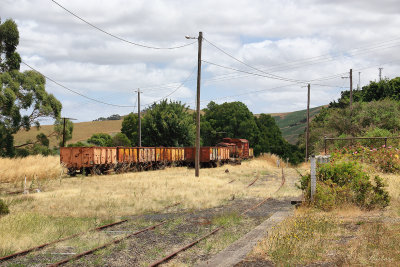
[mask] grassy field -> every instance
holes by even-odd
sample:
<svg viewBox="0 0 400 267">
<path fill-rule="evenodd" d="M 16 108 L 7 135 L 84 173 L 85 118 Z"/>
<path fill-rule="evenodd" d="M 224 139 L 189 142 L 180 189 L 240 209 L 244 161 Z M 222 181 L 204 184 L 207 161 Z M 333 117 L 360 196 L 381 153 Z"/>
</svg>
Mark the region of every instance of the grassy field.
<svg viewBox="0 0 400 267">
<path fill-rule="evenodd" d="M 122 124 L 122 120 L 110 120 L 106 121 L 98 121 L 86 122 L 74 123 L 74 127 L 72 139 L 66 143 L 73 143 L 86 140 L 96 133 L 107 133 L 112 135 L 116 133 L 120 132 Z M 30 131 L 21 130 L 16 134 L 14 135 L 15 141 L 15 145 L 25 144 L 27 140 L 36 140 L 36 135 L 42 132 L 47 135 L 53 132 L 53 125 L 44 125 L 43 127 L 42 125 L 38 131 L 36 127 L 32 127 Z M 50 149 L 54 146 L 58 146 L 58 140 L 54 137 L 50 137 Z"/>
<path fill-rule="evenodd" d="M 84 230 L 102 223 L 116 220 L 131 215 L 157 212 L 166 206 L 181 202 L 180 208 L 189 209 L 202 209 L 218 206 L 234 198 L 261 198 L 272 196 L 279 198 L 290 196 L 296 196 L 300 193 L 294 186 L 294 179 L 287 178 L 287 183 L 278 193 L 274 194 L 281 184 L 281 170 L 275 167 L 276 157 L 272 156 L 265 157 L 248 161 L 236 166 L 227 165 L 211 169 L 201 169 L 201 178 L 195 178 L 193 169 L 182 167 L 168 168 L 164 170 L 89 177 L 79 176 L 74 178 L 60 177 L 60 167 L 56 167 L 57 171 L 41 180 L 40 187 L 41 192 L 27 195 L 7 195 L 6 192 L 23 186 L 19 179 L 11 183 L 7 183 L 11 178 L 3 179 L 1 197 L 9 205 L 10 214 L 0 217 L 0 255 L 16 251 L 59 238 L 66 235 Z M 258 186 L 247 187 L 258 175 L 274 174 L 276 178 L 258 182 Z M 287 169 L 287 177 L 298 177 L 293 169 Z M 38 182 L 30 181 L 28 187 L 36 188 Z M 41 159 L 52 162 L 57 159 L 50 157 Z M 19 177 L 22 175 L 11 175 L 8 177 Z M 34 168 L 30 176 L 35 172 Z"/>
<path fill-rule="evenodd" d="M 343 207 L 329 212 L 324 212 L 305 207 L 297 209 L 294 217 L 286 220 L 272 231 L 267 238 L 258 244 L 248 258 L 249 261 L 262 262 L 268 262 L 280 266 L 311 265 L 348 266 L 400 266 L 399 246 L 400 242 L 400 175 L 378 173 L 385 178 L 391 198 L 391 205 L 383 210 L 364 211 L 354 206 Z"/>
</svg>

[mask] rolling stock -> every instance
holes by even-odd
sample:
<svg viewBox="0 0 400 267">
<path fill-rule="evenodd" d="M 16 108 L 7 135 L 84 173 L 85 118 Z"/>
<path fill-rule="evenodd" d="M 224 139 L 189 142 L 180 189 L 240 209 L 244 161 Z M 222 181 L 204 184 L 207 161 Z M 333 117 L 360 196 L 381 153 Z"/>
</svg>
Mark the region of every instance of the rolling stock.
<svg viewBox="0 0 400 267">
<path fill-rule="evenodd" d="M 194 166 L 195 152 L 195 147 L 98 147 L 60 147 L 60 161 L 68 170 L 68 174 L 74 177 L 77 173 L 92 174 L 104 174 L 111 171 L 119 172 L 149 170 L 150 169 L 158 169 L 173 165 L 176 166 Z M 222 145 L 201 147 L 200 152 L 200 163 L 202 167 L 215 167 L 219 164 L 225 164 L 232 160 L 245 159 L 252 157 L 252 149 L 248 147 L 248 141 L 244 139 L 223 139 L 228 145 Z"/>
</svg>

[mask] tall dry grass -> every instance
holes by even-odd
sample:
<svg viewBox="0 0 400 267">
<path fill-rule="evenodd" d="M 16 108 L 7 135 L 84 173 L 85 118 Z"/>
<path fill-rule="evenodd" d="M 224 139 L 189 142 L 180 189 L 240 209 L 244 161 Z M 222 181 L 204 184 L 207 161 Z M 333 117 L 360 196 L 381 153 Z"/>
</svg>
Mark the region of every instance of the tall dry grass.
<svg viewBox="0 0 400 267">
<path fill-rule="evenodd" d="M 244 197 L 259 198 L 271 196 L 282 197 L 300 194 L 294 186 L 294 181 L 297 177 L 291 179 L 287 169 L 288 182 L 286 188 L 282 188 L 276 193 L 281 184 L 281 170 L 272 166 L 265 158 L 245 162 L 238 166 L 227 165 L 217 168 L 200 170 L 200 178 L 194 178 L 194 169 L 182 168 L 168 168 L 164 170 L 121 174 L 116 175 L 79 177 L 47 182 L 45 191 L 38 194 L 31 194 L 34 200 L 14 208 L 19 211 L 27 210 L 51 216 L 80 217 L 104 217 L 112 218 L 146 212 L 151 212 L 159 210 L 166 206 L 180 201 L 183 208 L 197 209 L 214 207 L 232 198 Z M 262 177 L 252 186 L 247 188 L 248 184 L 258 176 Z M 263 174 L 273 174 L 267 179 L 263 178 Z M 224 172 L 229 168 L 229 173 Z M 296 175 L 293 171 L 292 175 Z"/>
<path fill-rule="evenodd" d="M 31 181 L 35 179 L 41 180 L 48 179 L 53 179 L 59 177 L 62 171 L 62 168 L 60 164 L 60 160 L 59 156 L 45 156 L 38 155 L 34 156 L 30 156 L 23 158 L 0 158 L 0 183 L 18 183 L 24 181 L 26 175 L 27 181 Z"/>
</svg>

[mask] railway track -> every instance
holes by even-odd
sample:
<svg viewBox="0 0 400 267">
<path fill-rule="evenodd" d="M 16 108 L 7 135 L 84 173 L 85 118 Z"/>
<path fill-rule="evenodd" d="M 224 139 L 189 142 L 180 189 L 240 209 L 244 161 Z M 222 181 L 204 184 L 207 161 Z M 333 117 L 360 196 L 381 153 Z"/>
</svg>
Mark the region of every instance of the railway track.
<svg viewBox="0 0 400 267">
<path fill-rule="evenodd" d="M 128 261 L 129 263 L 152 262 L 149 266 L 157 266 L 169 260 L 188 249 L 194 246 L 203 240 L 209 238 L 218 232 L 226 230 L 223 225 L 216 224 L 213 220 L 219 216 L 242 210 L 238 216 L 242 217 L 246 215 L 251 217 L 251 213 L 270 201 L 274 201 L 270 198 L 266 198 L 255 203 L 241 202 L 230 204 L 206 211 L 196 212 L 188 212 L 160 215 L 155 219 L 162 220 L 142 229 L 134 230 L 127 228 L 106 231 L 110 235 L 118 235 L 110 240 L 100 245 L 85 251 L 69 253 L 59 253 L 59 255 L 68 255 L 69 257 L 55 261 L 49 266 L 59 266 L 74 261 L 74 265 L 85 265 L 87 264 L 75 261 L 81 258 L 89 257 L 88 261 L 95 260 L 94 253 L 124 242 L 129 244 L 129 250 L 137 251 L 139 255 L 148 253 L 149 245 L 148 240 L 162 243 L 164 247 L 163 253 L 167 253 L 168 247 L 180 247 L 167 255 L 157 260 L 150 258 L 142 260 Z M 0 263 L 10 259 L 36 252 L 42 248 L 49 247 L 57 243 L 72 239 L 85 233 L 81 233 L 39 246 L 35 248 L 1 258 Z M 129 220 L 124 220 L 111 224 L 92 229 L 88 232 L 102 231 L 117 226 L 121 226 Z M 253 186 L 260 177 L 258 173 L 256 179 L 249 184 L 246 188 Z M 152 220 L 152 215 L 143 215 L 147 222 Z M 277 191 L 279 191 L 285 182 L 284 176 L 282 170 L 282 181 L 280 186 Z M 178 205 L 178 203 L 164 208 L 167 209 Z M 48 265 L 51 260 L 44 260 L 44 264 Z M 190 237 L 195 236 L 194 238 L 182 238 L 185 234 Z M 267 213 L 260 217 L 268 217 Z M 259 222 L 255 220 L 253 227 Z M 173 238 L 174 236 L 179 235 L 179 238 Z M 166 240 L 171 237 L 172 241 Z M 131 238 L 137 239 L 133 242 Z"/>
</svg>

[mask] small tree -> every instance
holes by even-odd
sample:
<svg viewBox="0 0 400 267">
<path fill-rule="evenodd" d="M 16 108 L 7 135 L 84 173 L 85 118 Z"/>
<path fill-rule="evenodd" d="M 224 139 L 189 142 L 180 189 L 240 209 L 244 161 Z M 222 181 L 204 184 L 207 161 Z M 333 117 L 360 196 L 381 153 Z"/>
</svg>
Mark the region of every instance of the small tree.
<svg viewBox="0 0 400 267">
<path fill-rule="evenodd" d="M 122 146 L 127 147 L 131 146 L 131 142 L 130 141 L 126 135 L 122 133 L 117 133 L 112 139 L 113 146 Z"/>
<path fill-rule="evenodd" d="M 109 147 L 113 146 L 113 143 L 112 138 L 109 134 L 103 133 L 96 133 L 98 134 L 94 134 L 86 141 L 90 144 L 92 144 L 98 146 Z"/>
<path fill-rule="evenodd" d="M 29 130 L 32 125 L 40 126 L 39 119 L 45 117 L 59 118 L 62 106 L 60 102 L 51 94 L 47 93 L 45 89 L 45 77 L 36 71 L 26 71 L 22 73 L 19 70 L 21 59 L 19 55 L 15 50 L 19 42 L 19 34 L 17 26 L 13 20 L 9 19 L 0 25 L 0 156 L 15 156 L 14 140 L 13 136 L 18 130 L 22 129 Z"/>
<path fill-rule="evenodd" d="M 133 113 L 128 114 L 130 115 L 124 117 L 122 124 L 121 133 L 125 134 L 130 141 L 133 146 L 137 145 L 138 139 L 138 115 Z"/>
<path fill-rule="evenodd" d="M 147 146 L 191 146 L 194 144 L 195 136 L 195 125 L 192 117 L 188 112 L 188 108 L 180 102 L 176 101 L 172 101 L 162 100 L 159 104 L 155 103 L 148 109 L 146 111 L 143 117 L 142 128 L 142 132 L 143 144 Z"/>
</svg>

